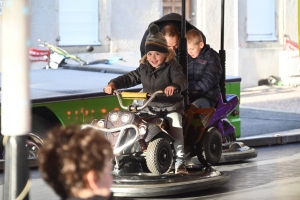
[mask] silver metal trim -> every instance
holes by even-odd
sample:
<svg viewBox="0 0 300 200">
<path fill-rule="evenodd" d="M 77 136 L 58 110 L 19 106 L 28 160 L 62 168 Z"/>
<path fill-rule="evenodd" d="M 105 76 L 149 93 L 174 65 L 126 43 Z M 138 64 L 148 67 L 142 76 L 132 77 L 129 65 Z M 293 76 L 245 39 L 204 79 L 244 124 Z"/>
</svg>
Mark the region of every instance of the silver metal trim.
<svg viewBox="0 0 300 200">
<path fill-rule="evenodd" d="M 139 135 L 139 131 L 137 126 L 133 124 L 130 124 L 115 128 L 110 129 L 104 128 L 102 128 L 88 124 L 84 124 L 80 127 L 82 127 L 82 129 L 89 127 L 92 128 L 105 132 L 116 132 L 120 131 L 120 133 L 118 137 L 113 150 L 114 156 L 116 156 L 120 155 L 123 150 L 137 141 Z M 131 128 L 135 129 L 136 133 L 134 138 L 130 140 L 125 144 L 121 146 L 119 146 L 121 139 L 124 134 L 126 129 L 129 129 L 127 128 Z"/>
</svg>

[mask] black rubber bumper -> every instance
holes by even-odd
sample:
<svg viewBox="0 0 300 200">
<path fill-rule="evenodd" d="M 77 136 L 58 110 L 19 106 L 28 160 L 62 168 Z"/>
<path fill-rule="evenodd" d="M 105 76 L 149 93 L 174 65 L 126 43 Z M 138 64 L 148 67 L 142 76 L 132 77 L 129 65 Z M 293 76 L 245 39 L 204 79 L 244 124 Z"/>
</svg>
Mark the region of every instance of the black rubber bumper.
<svg viewBox="0 0 300 200">
<path fill-rule="evenodd" d="M 153 197 L 180 194 L 195 191 L 203 190 L 219 186 L 228 182 L 230 178 L 228 174 L 221 172 L 202 169 L 188 169 L 189 173 L 188 175 L 183 175 L 167 174 L 162 175 L 142 174 L 118 175 L 114 175 L 114 183 L 111 189 L 114 193 L 115 196 L 130 197 Z"/>
<path fill-rule="evenodd" d="M 236 162 L 245 160 L 257 157 L 258 152 L 257 151 L 257 150 L 251 147 L 246 146 L 243 142 L 233 142 L 231 143 L 223 144 L 222 156 L 221 157 L 219 163 L 223 163 Z"/>
<path fill-rule="evenodd" d="M 252 148 L 248 149 L 250 150 L 242 151 L 237 151 L 227 152 L 223 152 L 221 157 L 219 163 L 223 163 L 236 162 L 245 160 L 250 159 L 257 157 L 258 153 L 256 149 Z"/>
</svg>

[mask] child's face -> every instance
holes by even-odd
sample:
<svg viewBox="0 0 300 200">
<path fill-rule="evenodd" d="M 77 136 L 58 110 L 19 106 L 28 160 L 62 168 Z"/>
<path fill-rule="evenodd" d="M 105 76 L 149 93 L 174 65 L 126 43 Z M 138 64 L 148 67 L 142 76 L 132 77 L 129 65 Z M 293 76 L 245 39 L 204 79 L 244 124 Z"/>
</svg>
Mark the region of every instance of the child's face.
<svg viewBox="0 0 300 200">
<path fill-rule="evenodd" d="M 204 46 L 204 44 L 205 43 L 201 42 L 197 44 L 196 44 L 192 42 L 188 42 L 187 45 L 188 54 L 193 58 L 195 58 L 199 55 L 201 51 Z"/>
<path fill-rule="evenodd" d="M 150 51 L 148 52 L 147 53 L 147 59 L 150 64 L 155 68 L 157 68 L 164 62 L 168 55 L 168 53 L 164 53 L 156 51 Z"/>
</svg>

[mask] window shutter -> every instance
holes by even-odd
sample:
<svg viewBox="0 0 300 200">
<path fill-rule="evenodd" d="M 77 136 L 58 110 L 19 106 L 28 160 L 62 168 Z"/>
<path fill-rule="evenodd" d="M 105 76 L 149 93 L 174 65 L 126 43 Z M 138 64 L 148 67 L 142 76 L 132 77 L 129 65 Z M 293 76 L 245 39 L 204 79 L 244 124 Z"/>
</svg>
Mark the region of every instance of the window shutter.
<svg viewBox="0 0 300 200">
<path fill-rule="evenodd" d="M 60 0 L 59 3 L 59 34 L 60 38 L 59 45 L 93 45 L 100 44 L 98 37 L 98 11 L 99 7 L 98 4 L 98 0 L 90 0 L 86 1 L 80 0 Z"/>
<path fill-rule="evenodd" d="M 247 0 L 247 40 L 250 41 L 263 41 L 278 40 L 275 36 L 275 4 L 274 0 Z"/>
</svg>

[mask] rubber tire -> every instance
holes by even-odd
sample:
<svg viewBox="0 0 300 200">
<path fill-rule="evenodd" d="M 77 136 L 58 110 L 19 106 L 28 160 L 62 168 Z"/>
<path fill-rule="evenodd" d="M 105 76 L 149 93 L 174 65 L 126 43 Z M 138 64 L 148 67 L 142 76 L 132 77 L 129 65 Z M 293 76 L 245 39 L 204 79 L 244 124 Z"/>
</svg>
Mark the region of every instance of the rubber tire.
<svg viewBox="0 0 300 200">
<path fill-rule="evenodd" d="M 217 129 L 215 128 L 209 128 L 207 132 L 205 133 L 200 141 L 196 146 L 196 154 L 198 158 L 199 162 L 205 166 L 210 165 L 216 165 L 219 161 L 222 155 L 222 139 L 221 135 Z"/>
<path fill-rule="evenodd" d="M 169 142 L 162 138 L 159 138 L 149 143 L 147 150 L 146 157 L 146 163 L 149 170 L 154 174 L 162 174 L 166 172 L 170 169 L 173 158 L 173 155 L 171 146 Z"/>
<path fill-rule="evenodd" d="M 31 141 L 33 140 L 28 140 L 27 138 L 26 144 L 27 142 L 27 147 L 26 145 L 28 152 L 28 158 L 33 158 L 38 156 L 38 153 L 40 149 L 39 145 L 38 145 L 34 142 Z"/>
<path fill-rule="evenodd" d="M 46 134 L 52 127 L 50 123 L 43 118 L 35 114 L 32 114 L 31 126 L 32 132 L 38 136 L 42 139 L 44 139 L 46 138 Z M 0 153 L 1 151 L 0 159 L 3 158 L 4 151 L 4 147 L 2 143 L 3 143 L 3 135 L 0 135 L 0 140 L 1 144 L 0 145 Z M 26 142 L 31 142 L 36 143 L 28 137 L 28 141 Z"/>
<path fill-rule="evenodd" d="M 52 127 L 50 123 L 46 120 L 38 115 L 34 114 L 32 114 L 32 127 L 31 125 L 32 133 L 33 133 L 38 136 L 42 139 L 44 139 L 46 138 L 46 134 Z"/>
<path fill-rule="evenodd" d="M 34 114 L 32 114 L 31 129 L 33 134 L 37 135 L 39 137 L 43 140 L 46 138 L 47 134 L 47 133 L 52 127 L 50 123 L 46 120 L 38 115 Z M 41 146 L 41 145 L 36 143 L 35 141 L 30 138 L 32 137 L 28 137 L 27 142 L 29 146 L 30 143 L 34 143 L 32 144 L 35 145 L 40 148 Z M 38 155 L 38 153 L 39 149 L 38 149 L 33 152 L 31 152 L 28 148 L 28 153 L 29 157 L 34 154 L 34 155 Z M 32 146 L 31 144 L 30 146 Z"/>
</svg>

